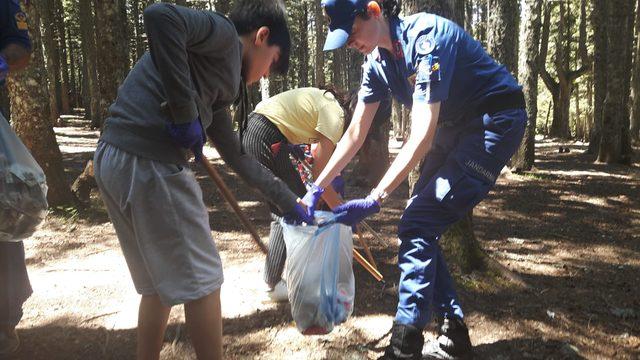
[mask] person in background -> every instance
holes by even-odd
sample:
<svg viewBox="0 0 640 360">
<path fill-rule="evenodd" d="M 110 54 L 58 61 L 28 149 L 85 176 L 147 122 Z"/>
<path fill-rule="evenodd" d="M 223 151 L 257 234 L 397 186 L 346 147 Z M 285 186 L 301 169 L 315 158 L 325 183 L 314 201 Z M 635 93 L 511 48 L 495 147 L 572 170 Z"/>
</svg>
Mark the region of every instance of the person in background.
<svg viewBox="0 0 640 360">
<path fill-rule="evenodd" d="M 293 166 L 290 157 L 291 145 L 311 144 L 313 156 L 312 176 L 319 175 L 333 152 L 351 117 L 351 104 L 355 104 L 355 96 L 350 97 L 332 88 L 323 89 L 307 87 L 287 91 L 266 99 L 259 103 L 249 117 L 247 128 L 242 139 L 243 149 L 277 177 L 286 183 L 296 195 L 303 196 L 307 191 L 299 173 Z M 274 205 L 270 206 L 272 219 L 269 238 L 269 251 L 265 262 L 264 279 L 268 287 L 268 296 L 275 301 L 285 301 L 287 297 L 286 283 L 281 279 L 286 259 L 286 250 L 280 221 L 282 214 Z M 338 193 L 343 192 L 344 182 L 339 175 L 332 184 Z"/>
<path fill-rule="evenodd" d="M 25 262 L 25 254 L 23 242 L 0 242 L 0 358 L 11 356 L 19 350 L 20 342 L 18 335 L 15 329 L 23 316 L 22 305 L 28 299 L 32 292 Z M 25 68 L 29 63 L 31 51 L 31 44 L 28 32 L 27 16 L 21 9 L 18 1 L 8 0 L 0 0 L 0 86 L 4 86 L 7 76 L 11 73 Z M 0 121 L 6 121 L 5 117 L 0 113 Z"/>
</svg>

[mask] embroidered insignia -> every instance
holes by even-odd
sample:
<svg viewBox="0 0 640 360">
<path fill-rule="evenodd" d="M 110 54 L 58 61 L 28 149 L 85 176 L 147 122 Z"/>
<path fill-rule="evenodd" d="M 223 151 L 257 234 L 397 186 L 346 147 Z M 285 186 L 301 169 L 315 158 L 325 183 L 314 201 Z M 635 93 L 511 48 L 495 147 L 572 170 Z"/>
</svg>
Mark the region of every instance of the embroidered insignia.
<svg viewBox="0 0 640 360">
<path fill-rule="evenodd" d="M 16 25 L 19 31 L 20 30 L 28 30 L 27 17 L 25 13 L 21 12 L 17 12 L 14 17 L 15 17 Z"/>
<path fill-rule="evenodd" d="M 427 55 L 431 53 L 434 49 L 435 47 L 435 41 L 432 36 L 427 35 L 425 34 L 426 35 L 421 35 L 416 41 L 415 45 L 417 53 L 421 55 Z"/>
<path fill-rule="evenodd" d="M 437 56 L 433 56 L 429 55 L 430 59 L 430 80 L 433 82 L 437 82 L 441 81 L 441 77 L 440 66 L 439 57 Z"/>
</svg>

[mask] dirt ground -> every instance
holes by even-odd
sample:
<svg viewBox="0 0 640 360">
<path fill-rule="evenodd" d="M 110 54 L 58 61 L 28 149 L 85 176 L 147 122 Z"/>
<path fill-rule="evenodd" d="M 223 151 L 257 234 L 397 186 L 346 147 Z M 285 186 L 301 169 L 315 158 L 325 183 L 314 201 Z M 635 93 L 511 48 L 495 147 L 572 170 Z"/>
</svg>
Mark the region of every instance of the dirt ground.
<svg viewBox="0 0 640 360">
<path fill-rule="evenodd" d="M 478 359 L 542 359 L 593 358 L 640 359 L 640 220 L 640 168 L 594 164 L 593 157 L 584 154 L 584 143 L 563 143 L 572 151 L 560 154 L 557 141 L 541 140 L 537 148 L 537 170 L 523 175 L 505 174 L 489 197 L 476 208 L 474 221 L 477 237 L 487 254 L 525 281 L 520 285 L 487 273 L 455 274 Z M 134 359 L 138 300 L 112 226 L 98 198 L 94 196 L 90 209 L 56 209 L 39 231 L 26 242 L 28 268 L 35 294 L 24 304 L 24 316 L 18 330 L 24 344 L 17 359 Z M 356 280 L 356 302 L 353 316 L 327 336 L 303 336 L 295 329 L 288 304 L 269 304 L 262 281 L 263 255 L 252 245 L 251 240 L 202 169 L 195 168 L 203 186 L 213 234 L 224 263 L 225 281 L 222 291 L 225 357 L 231 359 L 375 359 L 387 344 L 396 300 L 359 266 L 354 264 Z M 380 213 L 368 222 L 383 235 L 384 243 L 368 237 L 373 253 L 389 285 L 397 281 L 395 226 L 404 206 L 406 187 L 395 192 Z M 94 149 L 98 134 L 68 120 L 73 126 L 56 129 L 70 179 L 78 174 Z M 269 216 L 263 204 L 209 149 L 206 153 L 215 163 L 265 240 L 268 234 Z M 173 308 L 162 354 L 162 359 L 194 359 L 181 307 Z M 347 198 L 365 195 L 368 189 L 354 186 L 352 180 L 347 187 Z"/>
</svg>

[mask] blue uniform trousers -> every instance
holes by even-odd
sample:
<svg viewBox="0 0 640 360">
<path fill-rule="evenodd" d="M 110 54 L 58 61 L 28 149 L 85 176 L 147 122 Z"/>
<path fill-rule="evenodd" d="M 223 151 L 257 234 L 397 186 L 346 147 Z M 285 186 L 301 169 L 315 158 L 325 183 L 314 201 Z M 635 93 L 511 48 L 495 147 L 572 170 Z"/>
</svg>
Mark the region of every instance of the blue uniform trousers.
<svg viewBox="0 0 640 360">
<path fill-rule="evenodd" d="M 22 305 L 32 293 L 32 289 L 29 280 L 25 263 L 25 256 L 24 247 L 22 242 L 0 242 L 0 326 L 16 326 L 22 317 Z"/>
<path fill-rule="evenodd" d="M 464 316 L 454 288 L 453 282 L 437 241 L 447 227 L 458 221 L 485 197 L 494 184 L 501 170 L 520 145 L 526 125 L 526 112 L 522 109 L 500 111 L 492 115 L 478 116 L 457 126 L 442 127 L 437 130 L 431 151 L 427 154 L 421 174 L 408 205 L 402 215 L 398 230 L 400 244 L 398 261 L 401 272 L 399 287 L 399 301 L 395 321 L 423 329 L 431 319 L 431 307 L 440 316 Z"/>
</svg>

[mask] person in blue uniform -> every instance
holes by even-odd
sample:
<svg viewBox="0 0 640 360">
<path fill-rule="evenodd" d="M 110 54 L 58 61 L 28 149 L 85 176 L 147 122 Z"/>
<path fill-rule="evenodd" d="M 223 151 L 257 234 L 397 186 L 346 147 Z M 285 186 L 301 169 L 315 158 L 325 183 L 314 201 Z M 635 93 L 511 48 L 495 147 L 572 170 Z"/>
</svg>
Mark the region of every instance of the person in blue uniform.
<svg viewBox="0 0 640 360">
<path fill-rule="evenodd" d="M 25 255 L 23 242 L 0 242 L 0 358 L 14 354 L 18 350 L 20 342 L 15 329 L 22 317 L 22 305 L 31 294 L 32 290 L 29 280 L 25 263 Z M 27 17 L 21 9 L 18 0 L 0 0 L 0 86 L 4 85 L 7 76 L 11 73 L 26 67 L 30 58 L 31 44 L 28 33 Z M 0 121 L 6 121 L 4 116 L 0 114 Z"/>
<path fill-rule="evenodd" d="M 389 346 L 385 350 L 384 359 L 463 358 L 472 354 L 472 348 L 462 309 L 438 242 L 445 229 L 459 220 L 484 198 L 495 183 L 500 172 L 520 144 L 526 124 L 526 115 L 521 87 L 509 72 L 488 55 L 481 45 L 455 23 L 433 14 L 419 13 L 403 18 L 398 17 L 399 9 L 396 0 L 322 0 L 322 6 L 328 21 L 329 31 L 323 50 L 332 50 L 346 45 L 366 55 L 359 98 L 350 126 L 338 144 L 329 162 L 303 199 L 311 216 L 324 189 L 350 161 L 362 145 L 380 101 L 391 95 L 412 109 L 410 136 L 380 182 L 366 198 L 349 201 L 334 210 L 340 222 L 352 225 L 379 211 L 384 199 L 406 179 L 410 171 L 423 160 L 421 174 L 398 226 L 398 234 L 400 242 L 398 260 L 400 271 L 399 298 Z M 423 329 L 430 322 L 433 311 L 438 324 L 438 338 L 424 345 Z"/>
</svg>

